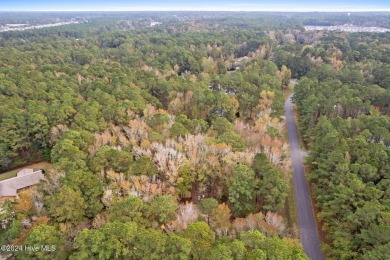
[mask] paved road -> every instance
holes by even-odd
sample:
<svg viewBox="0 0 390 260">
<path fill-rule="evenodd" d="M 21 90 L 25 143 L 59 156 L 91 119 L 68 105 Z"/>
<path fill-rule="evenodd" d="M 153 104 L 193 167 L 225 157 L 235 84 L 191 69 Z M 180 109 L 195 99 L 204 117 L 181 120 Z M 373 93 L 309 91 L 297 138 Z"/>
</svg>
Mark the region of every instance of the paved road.
<svg viewBox="0 0 390 260">
<path fill-rule="evenodd" d="M 303 155 L 301 150 L 297 131 L 297 127 L 294 118 L 293 109 L 293 105 L 291 102 L 291 95 L 287 99 L 285 103 L 286 116 L 286 120 L 288 131 L 288 137 L 290 145 L 290 149 L 293 171 L 293 176 L 296 200 L 297 206 L 299 227 L 300 231 L 300 239 L 306 254 L 313 260 L 322 260 L 323 256 L 320 250 L 320 241 L 314 218 L 312 206 L 309 193 L 308 186 L 304 173 L 303 161 L 302 156 Z"/>
</svg>

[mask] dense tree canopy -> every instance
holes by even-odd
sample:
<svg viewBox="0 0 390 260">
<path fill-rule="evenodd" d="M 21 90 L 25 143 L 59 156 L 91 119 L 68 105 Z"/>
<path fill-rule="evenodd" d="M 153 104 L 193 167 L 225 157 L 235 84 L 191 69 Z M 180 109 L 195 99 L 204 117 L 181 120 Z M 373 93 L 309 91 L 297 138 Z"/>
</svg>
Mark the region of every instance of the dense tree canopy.
<svg viewBox="0 0 390 260">
<path fill-rule="evenodd" d="M 0 32 L 0 172 L 35 162 L 48 161 L 52 165 L 39 185 L 20 192 L 15 202 L 7 201 L 0 206 L 0 244 L 53 245 L 57 250 L 22 251 L 14 254 L 17 259 L 306 259 L 294 230 L 294 220 L 286 207 L 293 208 L 285 198 L 290 195 L 290 161 L 283 114 L 284 95 L 291 91 L 290 77 L 298 78 L 294 98 L 300 117 L 301 132 L 310 151 L 307 162 L 321 221 L 330 241 L 324 248 L 330 257 L 345 259 L 379 259 L 388 254 L 390 142 L 389 34 L 322 32 L 304 31 L 302 25 L 309 23 L 338 24 L 346 20 L 338 15 L 250 13 L 156 13 L 61 13 L 2 15 L 0 25 L 15 23 L 41 24 L 72 19 L 80 23 L 33 30 Z M 379 14 L 370 23 L 389 27 L 389 19 Z M 350 21 L 366 25 L 367 17 L 357 13 Z M 151 21 L 162 22 L 153 27 Z"/>
</svg>

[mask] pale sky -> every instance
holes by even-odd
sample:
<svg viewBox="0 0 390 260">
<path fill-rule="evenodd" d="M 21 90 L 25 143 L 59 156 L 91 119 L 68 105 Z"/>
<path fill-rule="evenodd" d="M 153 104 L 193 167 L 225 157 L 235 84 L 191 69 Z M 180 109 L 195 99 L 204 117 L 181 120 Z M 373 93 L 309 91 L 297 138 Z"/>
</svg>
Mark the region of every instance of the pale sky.
<svg viewBox="0 0 390 260">
<path fill-rule="evenodd" d="M 390 11 L 390 0 L 374 0 L 370 1 L 356 0 L 350 0 L 344 1 L 336 0 L 332 0 L 317 2 L 305 0 L 293 1 L 281 0 L 277 1 L 251 0 L 244 0 L 244 2 L 229 0 L 165 0 L 161 1 L 157 0 L 113 0 L 109 1 L 99 0 L 69 0 L 65 1 L 45 0 L 0 0 L 0 11 L 286 11 L 290 12 L 299 11 L 320 11 L 343 12 L 380 11 Z"/>
</svg>

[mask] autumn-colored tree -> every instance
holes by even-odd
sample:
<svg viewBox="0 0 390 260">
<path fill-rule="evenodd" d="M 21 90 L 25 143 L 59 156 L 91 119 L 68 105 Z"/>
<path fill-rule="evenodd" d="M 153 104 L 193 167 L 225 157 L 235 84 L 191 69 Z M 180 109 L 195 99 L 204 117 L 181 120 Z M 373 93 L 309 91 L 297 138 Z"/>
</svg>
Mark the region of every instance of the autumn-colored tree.
<svg viewBox="0 0 390 260">
<path fill-rule="evenodd" d="M 229 229 L 231 225 L 230 220 L 231 216 L 231 212 L 227 205 L 225 204 L 220 204 L 211 212 L 210 219 L 210 225 L 219 237 L 222 236 L 227 236 Z"/>
<path fill-rule="evenodd" d="M 17 202 L 14 208 L 15 212 L 15 213 L 25 215 L 23 216 L 28 216 L 32 214 L 34 210 L 34 205 L 31 196 L 31 192 L 28 188 L 27 190 L 22 190 L 22 191 L 18 193 L 18 197 Z"/>
<path fill-rule="evenodd" d="M 284 65 L 282 65 L 279 76 L 281 81 L 282 81 L 282 86 L 287 87 L 289 86 L 291 75 L 291 70 L 289 69 Z"/>
<path fill-rule="evenodd" d="M 271 107 L 274 101 L 275 93 L 276 92 L 265 90 L 264 90 L 259 93 L 260 98 L 259 103 L 260 104 L 256 107 L 256 111 L 257 109 L 259 115 L 263 115 L 268 114 L 268 115 L 272 112 L 272 108 Z"/>
<path fill-rule="evenodd" d="M 186 202 L 185 204 L 181 204 L 178 209 L 176 215 L 177 215 L 176 219 L 173 224 L 175 230 L 179 230 L 187 228 L 188 225 L 194 222 L 198 219 L 199 213 L 197 206 L 191 202 L 191 203 Z"/>
</svg>

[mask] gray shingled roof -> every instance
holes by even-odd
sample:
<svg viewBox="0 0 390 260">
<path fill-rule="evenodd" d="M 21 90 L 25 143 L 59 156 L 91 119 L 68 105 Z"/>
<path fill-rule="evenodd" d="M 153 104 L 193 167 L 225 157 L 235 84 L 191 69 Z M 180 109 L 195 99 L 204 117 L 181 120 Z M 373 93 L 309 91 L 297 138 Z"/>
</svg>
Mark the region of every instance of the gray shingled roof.
<svg viewBox="0 0 390 260">
<path fill-rule="evenodd" d="M 17 177 L 11 178 L 6 180 L 0 181 L 0 197 L 5 196 L 17 196 L 17 190 L 31 186 L 37 184 L 44 176 L 42 172 L 42 170 L 35 171 L 35 173 L 33 169 L 25 169 L 17 173 Z"/>
</svg>

